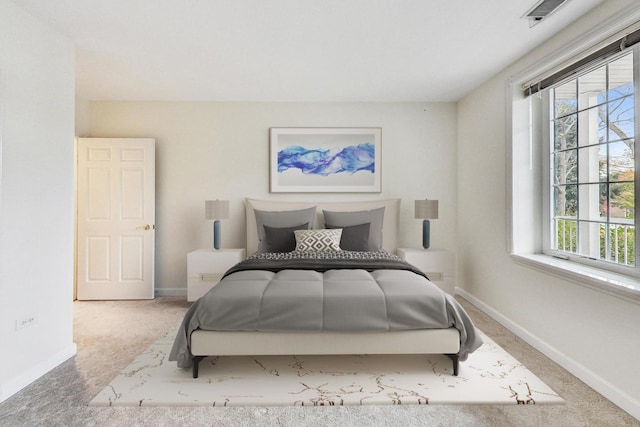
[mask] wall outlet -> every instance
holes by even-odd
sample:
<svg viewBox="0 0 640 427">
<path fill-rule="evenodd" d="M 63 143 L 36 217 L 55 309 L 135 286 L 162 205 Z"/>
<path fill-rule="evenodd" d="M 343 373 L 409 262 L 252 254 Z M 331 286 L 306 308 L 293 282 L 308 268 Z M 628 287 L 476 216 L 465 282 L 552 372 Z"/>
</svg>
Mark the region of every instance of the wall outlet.
<svg viewBox="0 0 640 427">
<path fill-rule="evenodd" d="M 36 313 L 34 313 L 29 315 L 15 321 L 15 330 L 18 331 L 28 327 L 33 326 L 33 324 L 35 324 L 37 318 Z"/>
</svg>

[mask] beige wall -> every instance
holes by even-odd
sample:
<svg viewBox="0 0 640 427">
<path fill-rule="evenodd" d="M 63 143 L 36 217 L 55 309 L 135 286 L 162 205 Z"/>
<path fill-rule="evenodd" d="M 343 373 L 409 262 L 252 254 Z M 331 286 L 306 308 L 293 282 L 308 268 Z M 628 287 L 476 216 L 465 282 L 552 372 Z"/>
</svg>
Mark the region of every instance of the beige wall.
<svg viewBox="0 0 640 427">
<path fill-rule="evenodd" d="M 421 222 L 413 218 L 413 203 L 416 198 L 440 199 L 440 219 L 434 221 L 432 227 L 432 246 L 454 250 L 456 237 L 456 117 L 455 104 L 346 104 L 159 102 L 90 102 L 90 137 L 153 137 L 157 143 L 156 186 L 157 200 L 156 287 L 161 294 L 184 294 L 186 287 L 186 254 L 194 249 L 212 246 L 212 223 L 203 219 L 204 199 L 230 199 L 232 217 L 222 222 L 222 247 L 245 247 L 244 198 L 274 198 L 292 200 L 325 200 L 402 198 L 399 245 L 414 247 L 421 245 Z M 382 127 L 382 194 L 269 194 L 269 127 L 302 127 Z"/>
<path fill-rule="evenodd" d="M 51 31 L 11 2 L 0 0 L 0 142 L 2 151 L 0 163 L 0 348 L 0 402 L 76 353 L 72 335 L 73 237 L 73 185 L 74 61 L 74 46 L 69 40 Z M 16 320 L 34 317 L 33 325 L 16 332 Z"/>
<path fill-rule="evenodd" d="M 635 416 L 640 418 L 640 371 L 635 368 L 635 360 L 640 351 L 640 303 L 609 295 L 551 275 L 516 264 L 509 255 L 507 245 L 507 205 L 506 190 L 509 177 L 506 165 L 506 86 L 510 77 L 525 68 L 540 61 L 553 52 L 631 2 L 627 1 L 609 1 L 560 35 L 483 85 L 458 103 L 458 174 L 459 282 L 465 293 L 495 317 Z"/>
</svg>

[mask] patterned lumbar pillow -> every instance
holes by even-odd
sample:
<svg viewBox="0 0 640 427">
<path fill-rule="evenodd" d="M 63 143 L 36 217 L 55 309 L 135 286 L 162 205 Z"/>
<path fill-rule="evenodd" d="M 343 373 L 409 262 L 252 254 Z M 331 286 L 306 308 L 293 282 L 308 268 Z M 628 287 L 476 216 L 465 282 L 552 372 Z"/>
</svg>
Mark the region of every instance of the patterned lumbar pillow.
<svg viewBox="0 0 640 427">
<path fill-rule="evenodd" d="M 342 229 L 323 229 L 319 230 L 296 230 L 294 231 L 296 242 L 296 251 L 316 251 L 320 252 L 333 251 L 340 251 L 340 242 L 342 231 Z"/>
</svg>

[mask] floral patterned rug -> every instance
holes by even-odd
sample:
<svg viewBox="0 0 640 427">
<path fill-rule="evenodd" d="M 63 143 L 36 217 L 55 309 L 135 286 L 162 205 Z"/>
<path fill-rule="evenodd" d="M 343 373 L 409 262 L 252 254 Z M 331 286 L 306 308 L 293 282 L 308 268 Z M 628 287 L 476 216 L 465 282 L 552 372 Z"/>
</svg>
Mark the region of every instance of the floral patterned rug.
<svg viewBox="0 0 640 427">
<path fill-rule="evenodd" d="M 459 376 L 453 377 L 451 359 L 442 355 L 364 355 L 342 356 L 233 356 L 206 358 L 200 365 L 199 378 L 193 380 L 191 371 L 177 368 L 176 363 L 167 360 L 176 330 L 172 329 L 140 355 L 90 402 L 90 406 L 295 406 L 433 404 L 555 404 L 565 402 L 555 392 L 487 336 L 483 335 L 484 345 L 460 364 Z"/>
</svg>

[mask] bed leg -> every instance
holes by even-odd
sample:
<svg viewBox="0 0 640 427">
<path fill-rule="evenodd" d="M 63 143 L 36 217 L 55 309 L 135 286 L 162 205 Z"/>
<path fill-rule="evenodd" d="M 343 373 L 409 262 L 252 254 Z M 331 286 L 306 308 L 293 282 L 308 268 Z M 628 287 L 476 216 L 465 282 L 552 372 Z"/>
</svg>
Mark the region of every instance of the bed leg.
<svg viewBox="0 0 640 427">
<path fill-rule="evenodd" d="M 192 360 L 192 364 L 193 378 L 198 378 L 198 370 L 200 362 L 206 357 L 204 356 L 194 356 Z"/>
<path fill-rule="evenodd" d="M 453 365 L 453 374 L 454 376 L 458 376 L 459 368 L 459 358 L 458 354 L 447 354 L 448 357 L 452 359 Z"/>
</svg>

